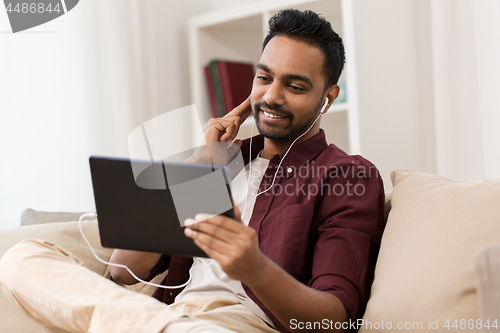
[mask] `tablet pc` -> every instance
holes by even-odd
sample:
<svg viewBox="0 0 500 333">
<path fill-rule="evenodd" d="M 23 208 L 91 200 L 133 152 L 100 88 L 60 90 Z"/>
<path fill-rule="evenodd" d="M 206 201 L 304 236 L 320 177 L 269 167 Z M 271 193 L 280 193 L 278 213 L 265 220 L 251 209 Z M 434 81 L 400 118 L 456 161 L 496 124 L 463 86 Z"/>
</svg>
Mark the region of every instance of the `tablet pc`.
<svg viewBox="0 0 500 333">
<path fill-rule="evenodd" d="M 101 243 L 103 247 L 125 249 L 166 254 L 170 255 L 208 257 L 192 240 L 184 235 L 184 220 L 189 217 L 193 218 L 198 213 L 222 214 L 234 218 L 230 188 L 224 167 L 208 165 L 148 161 L 92 156 L 89 160 Z"/>
</svg>

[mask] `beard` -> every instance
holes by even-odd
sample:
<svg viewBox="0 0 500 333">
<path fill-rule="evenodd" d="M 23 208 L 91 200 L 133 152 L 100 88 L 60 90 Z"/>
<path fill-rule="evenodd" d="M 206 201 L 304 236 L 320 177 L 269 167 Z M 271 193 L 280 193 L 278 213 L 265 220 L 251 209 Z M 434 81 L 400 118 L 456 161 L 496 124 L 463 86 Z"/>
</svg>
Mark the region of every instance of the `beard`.
<svg viewBox="0 0 500 333">
<path fill-rule="evenodd" d="M 318 104 L 307 112 L 307 118 L 298 123 L 294 123 L 295 115 L 291 112 L 280 107 L 275 107 L 271 106 L 265 102 L 253 103 L 252 108 L 257 128 L 260 134 L 264 137 L 274 141 L 285 142 L 291 142 L 308 130 L 314 122 L 318 116 L 317 112 L 319 111 L 321 107 L 322 99 L 320 99 Z M 274 111 L 280 115 L 288 117 L 290 124 L 285 126 L 281 125 L 272 126 L 262 124 L 260 118 L 261 114 L 260 110 L 262 107 L 267 110 Z"/>
</svg>

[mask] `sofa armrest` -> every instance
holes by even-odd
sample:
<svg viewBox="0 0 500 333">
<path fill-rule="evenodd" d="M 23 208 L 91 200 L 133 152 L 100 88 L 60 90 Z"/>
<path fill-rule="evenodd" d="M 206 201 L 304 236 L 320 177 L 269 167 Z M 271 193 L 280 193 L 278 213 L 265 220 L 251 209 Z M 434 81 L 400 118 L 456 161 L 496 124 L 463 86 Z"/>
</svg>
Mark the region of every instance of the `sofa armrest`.
<svg viewBox="0 0 500 333">
<path fill-rule="evenodd" d="M 479 252 L 475 261 L 475 269 L 477 289 L 479 316 L 483 323 L 489 322 L 489 325 L 493 325 L 496 321 L 496 325 L 500 325 L 500 278 L 500 242 L 486 247 Z M 491 332 L 491 330 L 486 327 L 482 327 L 482 332 Z"/>
</svg>

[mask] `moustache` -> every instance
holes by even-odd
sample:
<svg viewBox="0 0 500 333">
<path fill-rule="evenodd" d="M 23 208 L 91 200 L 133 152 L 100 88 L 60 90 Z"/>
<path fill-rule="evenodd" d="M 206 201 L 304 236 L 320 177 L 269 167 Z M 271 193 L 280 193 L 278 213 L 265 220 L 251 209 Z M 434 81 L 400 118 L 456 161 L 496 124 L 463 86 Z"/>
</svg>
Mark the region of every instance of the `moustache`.
<svg viewBox="0 0 500 333">
<path fill-rule="evenodd" d="M 272 111 L 278 115 L 278 116 L 282 116 L 290 118 L 290 120 L 293 120 L 294 116 L 295 115 L 291 112 L 282 108 L 281 106 L 272 106 L 268 104 L 265 102 L 258 102 L 254 104 L 253 108 L 254 112 L 260 109 L 268 111 Z"/>
</svg>

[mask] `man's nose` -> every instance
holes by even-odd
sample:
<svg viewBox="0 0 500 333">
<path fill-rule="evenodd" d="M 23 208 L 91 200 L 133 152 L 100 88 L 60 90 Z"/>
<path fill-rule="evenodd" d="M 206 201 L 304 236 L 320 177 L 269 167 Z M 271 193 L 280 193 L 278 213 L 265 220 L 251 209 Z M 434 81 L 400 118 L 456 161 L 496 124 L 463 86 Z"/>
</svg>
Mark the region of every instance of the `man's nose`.
<svg viewBox="0 0 500 333">
<path fill-rule="evenodd" d="M 267 84 L 267 89 L 263 99 L 267 104 L 271 106 L 276 105 L 283 105 L 284 101 L 285 101 L 283 92 L 281 86 L 275 81 L 268 85 Z"/>
</svg>

